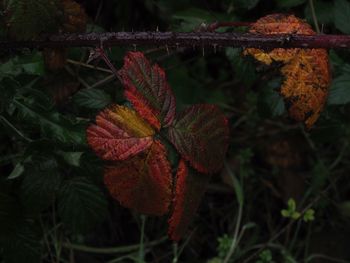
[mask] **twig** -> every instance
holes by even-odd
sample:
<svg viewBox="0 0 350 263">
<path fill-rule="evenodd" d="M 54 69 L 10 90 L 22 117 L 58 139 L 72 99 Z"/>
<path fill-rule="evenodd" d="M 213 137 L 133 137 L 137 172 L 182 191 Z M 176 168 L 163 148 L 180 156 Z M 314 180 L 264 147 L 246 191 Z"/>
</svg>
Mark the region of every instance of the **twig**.
<svg viewBox="0 0 350 263">
<path fill-rule="evenodd" d="M 28 41 L 0 40 L 0 49 L 33 48 L 81 47 L 100 47 L 103 43 L 103 47 L 120 46 L 146 46 L 197 47 L 228 47 L 254 47 L 263 49 L 282 48 L 350 48 L 350 35 L 301 35 L 297 34 L 265 35 L 246 33 L 237 33 L 227 32 L 223 33 L 213 32 L 112 32 L 108 33 L 63 34 L 51 35 Z"/>
</svg>

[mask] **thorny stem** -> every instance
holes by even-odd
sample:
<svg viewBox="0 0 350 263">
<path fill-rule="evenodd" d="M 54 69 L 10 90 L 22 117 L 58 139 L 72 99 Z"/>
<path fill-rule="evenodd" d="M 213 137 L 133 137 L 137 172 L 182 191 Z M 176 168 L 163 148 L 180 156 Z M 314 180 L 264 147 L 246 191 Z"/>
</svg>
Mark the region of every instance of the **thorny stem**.
<svg viewBox="0 0 350 263">
<path fill-rule="evenodd" d="M 141 32 L 111 32 L 109 33 L 66 34 L 51 35 L 34 40 L 26 41 L 0 40 L 0 49 L 33 48 L 80 47 L 101 47 L 101 42 L 104 47 L 119 46 L 146 46 L 197 47 L 253 47 L 262 49 L 283 48 L 337 48 L 350 49 L 350 35 L 299 35 L 295 34 L 265 35 L 246 33 L 237 33 L 227 32 L 223 33 L 215 32 Z"/>
</svg>

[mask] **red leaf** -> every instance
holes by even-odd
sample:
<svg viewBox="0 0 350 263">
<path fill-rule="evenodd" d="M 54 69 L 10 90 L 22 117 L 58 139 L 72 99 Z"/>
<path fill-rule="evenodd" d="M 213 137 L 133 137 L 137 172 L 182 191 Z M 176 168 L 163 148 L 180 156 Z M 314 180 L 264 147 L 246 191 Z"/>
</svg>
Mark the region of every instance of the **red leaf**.
<svg viewBox="0 0 350 263">
<path fill-rule="evenodd" d="M 172 214 L 169 220 L 169 227 L 168 234 L 171 239 L 175 241 L 179 241 L 186 231 L 189 225 L 191 220 L 196 212 L 206 188 L 207 183 L 209 182 L 210 176 L 204 176 L 188 168 L 184 160 L 181 160 L 178 169 L 176 177 L 176 189 L 174 202 L 174 206 Z"/>
<path fill-rule="evenodd" d="M 87 130 L 87 139 L 89 144 L 100 157 L 105 160 L 124 160 L 137 154 L 144 151 L 152 145 L 154 132 L 151 126 L 146 122 L 133 110 L 124 106 L 115 105 L 101 112 L 96 118 L 96 125 L 91 125 Z"/>
<path fill-rule="evenodd" d="M 151 66 L 149 61 L 144 56 L 142 52 L 129 52 L 124 59 L 124 66 L 119 72 L 121 78 L 125 87 L 125 97 L 131 102 L 133 106 L 140 115 L 159 131 L 161 126 L 165 127 L 169 126 L 173 122 L 175 114 L 175 98 L 167 82 L 164 70 L 156 64 Z"/>
<path fill-rule="evenodd" d="M 141 213 L 160 216 L 168 212 L 169 205 L 171 201 L 172 192 L 171 187 L 172 183 L 171 168 L 170 164 L 166 157 L 166 151 L 164 146 L 158 141 L 154 141 L 149 151 L 143 153 L 126 161 L 118 162 L 111 166 L 107 167 L 105 174 L 104 181 L 112 196 L 118 200 L 123 206 L 134 209 Z"/>
<path fill-rule="evenodd" d="M 169 127 L 169 138 L 185 160 L 189 161 L 192 166 L 200 172 L 205 173 L 213 173 L 219 171 L 223 164 L 224 157 L 226 153 L 228 145 L 229 132 L 227 120 L 221 111 L 215 105 L 203 104 L 201 105 L 195 105 L 190 107 L 180 114 L 180 115 L 174 122 L 173 126 Z"/>
</svg>

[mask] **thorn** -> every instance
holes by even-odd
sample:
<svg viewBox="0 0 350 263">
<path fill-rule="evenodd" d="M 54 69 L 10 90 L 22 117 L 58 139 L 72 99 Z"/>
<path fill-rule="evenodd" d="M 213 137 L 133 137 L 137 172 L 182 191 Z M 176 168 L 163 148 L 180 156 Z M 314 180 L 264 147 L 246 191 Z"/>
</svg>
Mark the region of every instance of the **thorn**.
<svg viewBox="0 0 350 263">
<path fill-rule="evenodd" d="M 214 44 L 213 46 L 214 50 L 214 54 L 216 54 L 217 50 L 217 44 Z"/>
<path fill-rule="evenodd" d="M 203 45 L 202 50 L 202 55 L 204 58 L 205 54 L 205 49 Z"/>
<path fill-rule="evenodd" d="M 137 45 L 135 44 L 133 44 L 134 49 L 135 53 L 137 49 Z"/>
<path fill-rule="evenodd" d="M 321 32 L 319 33 L 323 34 L 324 32 L 324 24 L 322 22 L 321 27 Z"/>
<path fill-rule="evenodd" d="M 159 27 L 157 25 L 156 30 L 156 32 L 159 32 Z"/>
<path fill-rule="evenodd" d="M 170 52 L 169 53 L 169 49 L 168 45 L 166 45 L 166 49 L 168 56 Z"/>
</svg>

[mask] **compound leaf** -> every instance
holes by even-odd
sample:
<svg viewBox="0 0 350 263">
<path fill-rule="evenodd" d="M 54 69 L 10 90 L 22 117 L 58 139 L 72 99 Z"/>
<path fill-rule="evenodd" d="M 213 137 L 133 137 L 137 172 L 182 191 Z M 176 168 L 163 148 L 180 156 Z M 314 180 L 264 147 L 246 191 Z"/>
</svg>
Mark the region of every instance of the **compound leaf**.
<svg viewBox="0 0 350 263">
<path fill-rule="evenodd" d="M 105 172 L 104 180 L 106 185 L 113 197 L 119 201 L 124 206 L 135 210 L 141 213 L 153 215 L 164 215 L 168 210 L 172 195 L 171 188 L 172 183 L 171 168 L 170 164 L 166 157 L 166 151 L 164 146 L 158 141 L 154 141 L 149 151 L 143 153 L 135 157 L 125 161 L 116 163 L 108 167 Z"/>
<path fill-rule="evenodd" d="M 105 160 L 124 160 L 137 154 L 145 150 L 151 146 L 153 142 L 154 131 L 151 126 L 138 115 L 134 110 L 124 106 L 114 105 L 99 113 L 96 118 L 96 125 L 91 125 L 87 130 L 87 139 L 89 144 L 94 150 L 98 156 Z"/>
<path fill-rule="evenodd" d="M 176 178 L 176 188 L 175 193 L 174 204 L 172 214 L 169 220 L 169 227 L 168 234 L 171 239 L 175 241 L 179 241 L 186 231 L 190 223 L 196 212 L 206 188 L 207 183 L 209 182 L 210 176 L 203 176 L 197 172 L 187 167 L 186 162 L 182 159 L 179 163 Z"/>
<path fill-rule="evenodd" d="M 144 57 L 143 53 L 139 52 L 129 52 L 124 59 L 124 67 L 118 72 L 121 78 L 125 87 L 125 97 L 131 102 L 133 106 L 140 115 L 159 131 L 161 126 L 166 127 L 170 125 L 173 121 L 175 116 L 175 98 L 167 82 L 164 70 L 156 64 L 152 66 L 148 60 Z"/>
<path fill-rule="evenodd" d="M 204 104 L 195 105 L 188 108 L 180 114 L 169 129 L 168 135 L 170 140 L 185 160 L 189 161 L 192 166 L 200 172 L 205 173 L 214 173 L 220 170 L 223 164 L 224 157 L 227 151 L 229 134 L 228 121 L 216 105 Z"/>
</svg>

